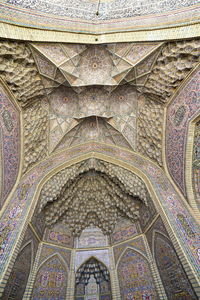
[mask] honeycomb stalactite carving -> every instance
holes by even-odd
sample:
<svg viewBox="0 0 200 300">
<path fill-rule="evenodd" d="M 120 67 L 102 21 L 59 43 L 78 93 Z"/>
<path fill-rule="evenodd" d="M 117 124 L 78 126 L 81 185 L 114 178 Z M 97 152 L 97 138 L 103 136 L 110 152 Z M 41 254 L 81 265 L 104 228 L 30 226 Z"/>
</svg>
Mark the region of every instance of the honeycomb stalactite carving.
<svg viewBox="0 0 200 300">
<path fill-rule="evenodd" d="M 36 163 L 47 156 L 48 152 L 48 111 L 45 100 L 35 103 L 28 107 L 24 108 L 23 112 L 24 134 L 24 160 L 23 171 L 24 173 L 31 167 Z"/>
<path fill-rule="evenodd" d="M 50 226 L 59 221 L 66 223 L 70 228 L 74 236 L 79 236 L 85 228 L 92 225 L 100 228 L 104 234 L 109 234 L 113 231 L 119 217 L 125 216 L 134 222 L 139 218 L 139 208 L 143 205 L 147 205 L 148 193 L 144 184 L 139 177 L 126 170 L 108 163 L 94 159 L 91 159 L 72 166 L 61 171 L 52 177 L 44 186 L 41 192 L 40 199 L 40 211 L 44 211 L 46 225 Z"/>
<path fill-rule="evenodd" d="M 29 48 L 25 43 L 9 41 L 0 41 L 0 75 L 8 85 L 14 94 L 16 98 L 21 104 L 21 105 L 25 105 L 30 99 L 35 99 L 39 97 L 44 95 L 44 89 L 41 81 L 40 76 L 37 70 L 36 65 L 31 52 Z"/>
<path fill-rule="evenodd" d="M 144 92 L 158 98 L 164 102 L 166 102 L 180 84 L 183 79 L 188 75 L 191 69 L 195 67 L 199 60 L 200 40 L 193 40 L 189 41 L 185 40 L 185 41 L 170 42 L 165 45 L 162 49 L 160 55 L 159 55 L 146 84 L 144 90 Z"/>
<path fill-rule="evenodd" d="M 142 154 L 148 157 L 157 163 L 161 166 L 162 164 L 162 128 L 164 111 L 163 109 L 163 105 L 157 102 L 147 98 L 148 97 L 141 96 L 138 103 L 139 107 L 138 116 L 139 114 L 138 121 L 138 136 L 137 151 Z"/>
</svg>

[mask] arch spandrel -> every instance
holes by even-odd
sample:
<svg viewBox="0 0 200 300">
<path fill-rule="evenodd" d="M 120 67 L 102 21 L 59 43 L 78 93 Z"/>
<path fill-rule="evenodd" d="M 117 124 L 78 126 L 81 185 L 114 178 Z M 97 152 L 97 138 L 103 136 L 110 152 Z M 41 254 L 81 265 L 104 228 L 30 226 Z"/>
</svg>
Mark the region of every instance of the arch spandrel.
<svg viewBox="0 0 200 300">
<path fill-rule="evenodd" d="M 66 284 L 68 275 L 67 272 L 68 271 L 65 263 L 63 259 L 58 253 L 55 254 L 47 258 L 40 266 L 37 272 L 32 294 L 32 298 L 30 299 L 44 299 L 52 297 L 58 298 L 64 300 L 66 292 L 67 286 Z"/>
<path fill-rule="evenodd" d="M 150 299 L 157 299 L 157 295 L 156 290 L 151 272 L 149 265 L 149 263 L 146 258 L 138 252 L 131 248 L 127 248 L 123 253 L 119 261 L 117 269 L 118 273 L 121 295 L 122 299 L 145 299 L 151 297 Z M 140 279 L 138 279 L 141 278 L 141 282 Z"/>
<path fill-rule="evenodd" d="M 130 151 L 107 145 L 98 143 L 88 143 L 60 152 L 39 164 L 24 175 L 15 192 L 10 203 L 4 213 L 2 221 L 3 245 L 1 253 L 1 272 L 6 265 L 6 260 L 9 261 L 10 255 L 16 248 L 17 243 L 28 216 L 33 213 L 40 191 L 45 182 L 53 175 L 63 168 L 92 157 L 107 161 L 125 168 L 136 174 L 144 180 L 157 207 L 161 212 L 162 216 L 165 221 L 174 241 L 178 242 L 174 237 L 179 237 L 179 241 L 182 249 L 188 254 L 187 259 L 192 269 L 199 273 L 199 261 L 198 250 L 200 247 L 198 236 L 199 230 L 195 221 L 190 213 L 187 205 L 180 196 L 163 171 L 152 162 Z M 188 235 L 187 230 L 177 217 L 178 213 L 182 215 L 188 223 L 195 235 Z M 21 230 L 15 230 L 16 223 Z"/>
</svg>

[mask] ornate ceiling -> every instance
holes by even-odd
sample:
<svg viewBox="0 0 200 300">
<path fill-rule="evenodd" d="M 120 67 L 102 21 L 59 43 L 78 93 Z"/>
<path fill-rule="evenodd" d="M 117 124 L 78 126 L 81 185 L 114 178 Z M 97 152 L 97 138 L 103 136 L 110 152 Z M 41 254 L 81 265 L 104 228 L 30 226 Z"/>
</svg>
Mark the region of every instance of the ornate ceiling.
<svg viewBox="0 0 200 300">
<path fill-rule="evenodd" d="M 89 142 L 94 141 L 137 152 L 163 168 L 163 146 L 165 114 L 166 107 L 183 82 L 199 63 L 199 53 L 200 43 L 198 39 L 180 41 L 141 43 L 125 43 L 94 45 L 56 43 L 28 43 L 8 41 L 1 41 L 0 56 L 0 75 L 9 87 L 21 108 L 22 114 L 23 136 L 23 174 L 37 163 L 58 151 L 63 151 L 68 148 Z M 40 199 L 40 211 L 45 214 L 45 222 L 49 226 L 59 221 L 66 223 L 71 229 L 74 235 L 80 235 L 81 231 L 90 225 L 97 226 L 106 234 L 110 234 L 119 218 L 124 217 L 133 221 L 139 218 L 141 205 L 148 205 L 146 188 L 140 179 L 124 170 L 106 163 L 94 161 L 82 163 L 61 171 L 47 182 L 42 191 Z"/>
<path fill-rule="evenodd" d="M 133 221 L 138 220 L 140 213 L 140 207 L 144 205 L 148 206 L 148 193 L 145 185 L 139 177 L 126 170 L 108 163 L 94 159 L 91 159 L 84 162 L 65 169 L 59 172 L 50 179 L 44 186 L 41 192 L 39 202 L 40 203 L 39 212 L 43 211 L 46 224 L 49 226 L 59 221 L 61 221 L 67 224 L 75 236 L 80 235 L 82 230 L 92 225 L 100 228 L 104 234 L 111 234 L 119 217 L 125 217 Z"/>
<path fill-rule="evenodd" d="M 183 80 L 199 62 L 199 40 L 194 40 L 160 43 L 156 42 L 146 43 L 122 43 L 98 45 L 39 43 L 29 44 L 20 42 L 2 41 L 0 55 L 1 65 L 0 74 L 6 82 L 23 108 L 24 138 L 24 172 L 40 160 L 56 151 L 91 140 L 95 140 L 128 148 L 137 151 L 162 166 L 162 147 L 164 108 Z"/>
<path fill-rule="evenodd" d="M 6 23 L 15 24 L 22 26 L 44 29 L 59 30 L 71 32 L 92 33 L 92 34 L 117 32 L 122 31 L 128 31 L 141 29 L 145 30 L 150 28 L 157 29 L 171 25 L 184 25 L 187 21 L 190 25 L 199 19 L 199 0 L 176 0 L 167 1 L 161 0 L 157 1 L 135 0 L 84 0 L 85 1 L 77 0 L 65 0 L 60 1 L 40 0 L 33 1 L 29 0 L 1 0 L 1 20 Z"/>
</svg>

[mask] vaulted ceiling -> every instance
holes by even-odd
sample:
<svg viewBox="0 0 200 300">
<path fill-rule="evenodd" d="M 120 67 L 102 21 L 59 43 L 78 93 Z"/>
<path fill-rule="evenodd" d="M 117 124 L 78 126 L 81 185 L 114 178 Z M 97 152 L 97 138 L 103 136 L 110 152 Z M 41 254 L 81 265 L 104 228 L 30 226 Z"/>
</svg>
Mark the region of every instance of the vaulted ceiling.
<svg viewBox="0 0 200 300">
<path fill-rule="evenodd" d="M 23 173 L 27 172 L 30 168 L 43 159 L 65 149 L 87 142 L 94 141 L 119 147 L 126 148 L 130 151 L 135 151 L 163 167 L 163 146 L 165 112 L 165 108 L 184 80 L 192 72 L 199 62 L 200 39 L 179 41 L 138 43 L 125 43 L 93 45 L 58 43 L 28 43 L 12 41 L 1 41 L 0 56 L 0 75 L 7 84 L 21 107 L 23 119 Z M 86 163 L 79 164 L 61 171 L 47 182 L 41 193 L 39 211 L 44 212 L 46 225 L 50 226 L 56 222 L 61 221 L 68 224 L 74 235 L 80 235 L 81 231 L 90 225 L 99 226 L 105 234 L 111 233 L 118 219 L 122 216 L 136 221 L 140 214 L 140 207 L 144 205 L 148 206 L 148 193 L 144 184 L 138 177 L 130 174 L 124 170 L 107 163 L 91 160 Z"/>
<path fill-rule="evenodd" d="M 41 192 L 39 202 L 39 212 L 44 212 L 45 220 L 47 227 L 59 221 L 61 221 L 67 224 L 75 236 L 80 234 L 82 230 L 92 225 L 101 229 L 104 234 L 108 234 L 112 233 L 119 217 L 124 217 L 133 221 L 138 220 L 140 215 L 140 207 L 144 205 L 148 206 L 148 193 L 145 185 L 139 177 L 124 169 L 105 162 L 94 159 L 91 159 L 84 162 L 65 169 L 59 172 L 50 179 L 44 186 Z"/>
</svg>

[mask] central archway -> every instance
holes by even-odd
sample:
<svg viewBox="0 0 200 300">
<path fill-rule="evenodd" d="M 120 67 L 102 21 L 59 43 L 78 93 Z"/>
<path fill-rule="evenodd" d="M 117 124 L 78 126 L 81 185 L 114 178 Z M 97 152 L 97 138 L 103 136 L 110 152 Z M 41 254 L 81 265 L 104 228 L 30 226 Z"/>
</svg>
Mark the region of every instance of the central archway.
<svg viewBox="0 0 200 300">
<path fill-rule="evenodd" d="M 91 298 L 97 300 L 104 299 L 111 300 L 112 298 L 110 275 L 109 271 L 105 265 L 94 257 L 91 257 L 85 262 L 80 266 L 76 273 L 75 295 L 75 299 L 80 299 L 84 300 L 90 298 L 88 297 L 93 297 Z"/>
<path fill-rule="evenodd" d="M 28 219 L 32 216 L 37 203 L 40 192 L 45 183 L 55 174 L 67 167 L 90 158 L 95 158 L 117 165 L 134 173 L 144 181 L 156 207 L 159 211 L 165 224 L 176 249 L 180 253 L 187 253 L 180 258 L 186 265 L 189 260 L 188 269 L 188 275 L 192 276 L 195 280 L 192 268 L 198 274 L 199 270 L 198 265 L 199 263 L 198 250 L 200 246 L 198 239 L 198 234 L 199 230 L 190 212 L 189 206 L 182 199 L 163 171 L 149 160 L 131 151 L 108 145 L 99 143 L 90 142 L 74 147 L 51 156 L 49 159 L 38 164 L 28 172 L 20 181 L 15 192 L 13 193 L 12 198 L 3 215 L 3 250 L 1 254 L 2 264 L 1 263 L 2 278 L 6 275 L 8 276 L 9 272 L 6 268 L 18 253 L 19 246 L 23 237 L 23 233 L 26 229 Z M 188 237 L 187 230 L 179 220 L 177 215 L 181 213 L 196 234 Z"/>
</svg>

